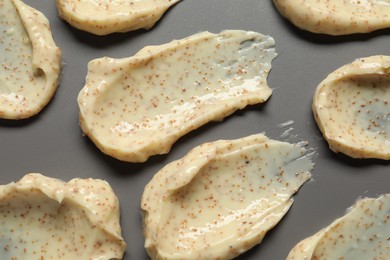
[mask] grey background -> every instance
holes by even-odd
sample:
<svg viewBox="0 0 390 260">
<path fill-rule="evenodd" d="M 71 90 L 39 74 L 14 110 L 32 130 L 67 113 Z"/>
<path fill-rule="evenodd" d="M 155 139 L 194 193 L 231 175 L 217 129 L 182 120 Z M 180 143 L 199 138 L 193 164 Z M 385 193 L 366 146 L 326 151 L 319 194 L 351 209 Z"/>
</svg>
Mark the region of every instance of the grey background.
<svg viewBox="0 0 390 260">
<path fill-rule="evenodd" d="M 390 175 L 388 162 L 376 160 L 356 160 L 331 152 L 318 129 L 312 115 L 311 104 L 314 89 L 323 78 L 337 68 L 359 57 L 389 53 L 389 29 L 364 35 L 335 37 L 312 34 L 298 30 L 279 15 L 270 0 L 183 0 L 167 12 L 156 26 L 149 31 L 140 31 L 99 37 L 77 30 L 60 20 L 53 0 L 26 0 L 25 2 L 43 12 L 50 21 L 56 43 L 62 49 L 64 65 L 59 89 L 50 104 L 37 116 L 27 120 L 18 121 L 0 120 L 0 185 L 15 181 L 30 172 L 37 172 L 67 181 L 76 177 L 85 178 L 89 177 L 105 179 L 111 184 L 121 203 L 121 219 L 123 235 L 128 244 L 125 259 L 148 259 L 144 248 L 141 227 L 140 198 L 145 185 L 160 168 L 172 161 L 180 158 L 192 148 L 202 143 L 219 139 L 233 139 L 264 131 L 269 137 L 279 139 L 284 130 L 276 125 L 291 120 L 295 121 L 292 127 L 300 140 L 307 140 L 317 151 L 316 164 L 313 173 L 313 181 L 305 184 L 295 197 L 295 202 L 289 212 L 275 228 L 268 233 L 262 243 L 243 255 L 238 259 L 284 259 L 295 244 L 318 230 L 343 214 L 346 208 L 353 204 L 358 197 L 375 196 L 388 192 Z M 275 60 L 267 83 L 275 90 L 269 101 L 262 105 L 252 106 L 235 113 L 221 122 L 211 123 L 181 138 L 173 147 L 168 155 L 156 156 L 142 164 L 125 163 L 102 154 L 88 138 L 82 136 L 78 123 L 78 108 L 76 98 L 85 81 L 88 60 L 105 56 L 120 58 L 131 56 L 144 46 L 164 43 L 206 30 L 216 33 L 226 29 L 252 30 L 274 37 L 279 55 Z"/>
</svg>

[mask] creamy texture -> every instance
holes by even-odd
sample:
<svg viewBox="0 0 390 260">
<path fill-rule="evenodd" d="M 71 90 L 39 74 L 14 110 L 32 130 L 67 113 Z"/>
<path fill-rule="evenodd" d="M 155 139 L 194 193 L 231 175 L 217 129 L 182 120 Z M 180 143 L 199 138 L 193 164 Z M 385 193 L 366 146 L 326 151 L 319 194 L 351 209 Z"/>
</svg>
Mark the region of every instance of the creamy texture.
<svg viewBox="0 0 390 260">
<path fill-rule="evenodd" d="M 13 119 L 20 119 L 32 116 L 40 112 L 53 96 L 57 88 L 60 71 L 61 54 L 60 49 L 56 46 L 52 37 L 49 22 L 43 14 L 18 0 L 0 0 L 0 108 L 0 118 Z"/>
<path fill-rule="evenodd" d="M 369 158 L 390 159 L 390 69 L 390 56 L 373 56 L 359 59 L 342 67 L 333 72 L 319 84 L 314 95 L 313 102 L 313 110 L 316 121 L 325 138 L 328 142 L 331 149 L 336 152 L 341 152 L 354 158 Z"/>
<path fill-rule="evenodd" d="M 249 105 L 266 101 L 272 93 L 266 81 L 271 65 L 271 61 L 275 58 L 274 39 L 254 32 L 238 31 L 224 31 L 219 34 L 204 32 L 162 45 L 145 47 L 132 57 L 122 59 L 102 58 L 91 61 L 88 66 L 88 73 L 85 86 L 79 93 L 80 121 L 82 129 L 103 152 L 118 159 L 131 162 L 143 162 L 151 155 L 167 153 L 175 141 L 183 135 L 212 120 L 220 120 L 237 110 Z"/>
<path fill-rule="evenodd" d="M 71 25 L 79 29 L 98 35 L 104 35 L 116 32 L 125 32 L 135 30 L 142 28 L 149 29 L 157 22 L 169 7 L 170 7 L 181 0 L 81 0 L 56 0 L 59 15 Z"/>
<path fill-rule="evenodd" d="M 261 242 L 267 231 L 276 225 L 288 210 L 293 202 L 292 196 L 304 182 L 310 179 L 310 171 L 313 166 L 311 158 L 301 146 L 269 139 L 262 134 L 258 134 L 235 140 L 223 140 L 204 144 L 195 148 L 182 158 L 169 164 L 159 171 L 146 186 L 141 201 L 141 207 L 144 212 L 143 220 L 144 226 L 145 246 L 152 259 L 228 259 L 233 258 Z"/>
<path fill-rule="evenodd" d="M 105 181 L 94 179 L 74 179 L 66 183 L 60 180 L 47 177 L 40 174 L 28 174 L 17 182 L 6 185 L 0 185 L 0 255 L 4 259 L 121 259 L 126 246 L 121 234 L 121 230 L 119 222 L 119 203 L 109 184 Z"/>
<path fill-rule="evenodd" d="M 316 33 L 320 33 L 334 35 L 343 35 L 357 33 L 367 33 L 376 30 L 390 27 L 390 0 L 272 0 L 280 13 L 298 27 L 302 29 Z"/>
<path fill-rule="evenodd" d="M 295 246 L 288 255 L 287 260 L 322 259 L 351 259 L 355 260 L 374 259 L 390 259 L 390 195 L 386 194 L 376 199 L 368 198 L 359 200 L 354 206 L 350 208 L 346 215 L 336 220 L 327 227 L 321 230 L 314 235 L 302 241 Z"/>
</svg>

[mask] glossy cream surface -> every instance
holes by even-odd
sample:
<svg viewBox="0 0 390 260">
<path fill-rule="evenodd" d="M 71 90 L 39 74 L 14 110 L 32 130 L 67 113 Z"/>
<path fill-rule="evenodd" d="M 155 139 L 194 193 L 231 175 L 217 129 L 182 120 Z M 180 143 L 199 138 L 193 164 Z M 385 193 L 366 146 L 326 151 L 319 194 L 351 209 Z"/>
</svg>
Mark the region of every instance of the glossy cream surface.
<svg viewBox="0 0 390 260">
<path fill-rule="evenodd" d="M 121 259 L 126 246 L 121 234 L 121 230 L 119 222 L 119 203 L 108 182 L 96 179 L 74 179 L 66 183 L 60 180 L 47 177 L 40 174 L 28 174 L 17 182 L 4 185 L 0 185 L 0 254 L 3 259 L 116 259 Z"/>
<path fill-rule="evenodd" d="M 376 199 L 370 198 L 360 199 L 356 204 L 352 206 L 344 216 L 336 220 L 312 236 L 302 241 L 295 246 L 288 255 L 287 260 L 322 259 L 349 259 L 353 260 L 376 259 L 390 259 L 390 194 L 385 194 Z"/>
<path fill-rule="evenodd" d="M 249 105 L 266 101 L 272 93 L 266 82 L 272 61 L 276 56 L 273 38 L 255 32 L 239 31 L 224 31 L 219 34 L 204 32 L 162 45 L 145 47 L 132 57 L 121 59 L 115 59 L 106 57 L 94 60 L 89 63 L 86 84 L 79 94 L 78 99 L 81 126 L 83 130 L 103 152 L 118 159 L 131 162 L 143 162 L 151 155 L 167 153 L 175 141 L 186 133 L 203 125 L 210 121 L 221 120 L 235 111 Z"/>
<path fill-rule="evenodd" d="M 334 35 L 343 35 L 357 33 L 367 33 L 376 30 L 390 27 L 390 0 L 273 0 L 276 7 L 281 14 L 298 27 L 305 30 L 316 33 L 320 33 Z"/>
<path fill-rule="evenodd" d="M 169 164 L 160 170 L 146 186 L 142 196 L 141 205 L 144 212 L 143 218 L 145 241 L 145 246 L 152 259 L 231 259 L 260 243 L 268 230 L 274 227 L 286 213 L 289 209 L 293 202 L 292 196 L 299 188 L 304 183 L 311 178 L 310 170 L 313 166 L 310 155 L 299 145 L 272 140 L 261 134 L 234 140 L 224 140 L 206 143 L 195 148 L 182 158 Z"/>
<path fill-rule="evenodd" d="M 59 48 L 55 44 L 52 37 L 49 22 L 43 14 L 18 0 L 0 0 L 0 108 L 0 118 L 17 119 L 27 118 L 36 114 L 48 103 L 54 94 L 57 88 L 60 71 L 61 53 Z"/>
<path fill-rule="evenodd" d="M 116 32 L 125 32 L 135 30 L 142 28 L 149 29 L 156 23 L 169 8 L 181 0 L 81 0 L 56 0 L 59 15 L 71 25 L 79 29 L 98 35 L 104 35 Z"/>
<path fill-rule="evenodd" d="M 333 72 L 318 85 L 313 100 L 313 110 L 316 121 L 325 138 L 328 142 L 331 149 L 336 152 L 341 152 L 355 158 L 367 158 L 390 159 L 390 75 L 389 71 L 390 67 L 390 56 L 373 56 L 359 59 L 340 68 Z"/>
</svg>

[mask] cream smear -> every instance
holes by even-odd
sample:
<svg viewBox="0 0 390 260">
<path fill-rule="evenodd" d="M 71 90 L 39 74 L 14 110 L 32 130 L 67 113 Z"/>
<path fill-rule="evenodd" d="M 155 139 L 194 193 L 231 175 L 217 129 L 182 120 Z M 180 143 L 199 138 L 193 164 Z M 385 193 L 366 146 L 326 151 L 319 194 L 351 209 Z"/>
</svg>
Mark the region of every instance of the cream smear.
<svg viewBox="0 0 390 260">
<path fill-rule="evenodd" d="M 88 66 L 88 73 L 85 86 L 79 93 L 78 100 L 80 111 L 80 122 L 83 132 L 105 153 L 120 160 L 132 162 L 143 162 L 153 155 L 167 153 L 175 141 L 185 134 L 211 121 L 217 121 L 248 105 L 264 102 L 270 97 L 272 91 L 267 84 L 267 77 L 271 67 L 271 62 L 275 57 L 274 41 L 271 37 L 252 32 L 232 30 L 214 34 L 207 32 L 200 33 L 162 45 L 145 47 L 132 57 L 121 59 L 116 59 L 105 57 L 91 61 Z"/>
<path fill-rule="evenodd" d="M 356 33 L 368 33 L 376 30 L 390 27 L 390 0 L 272 0 L 280 13 L 295 25 L 300 28 L 312 32 L 333 35 L 344 35 Z"/>
<path fill-rule="evenodd" d="M 0 185 L 0 255 L 5 259 L 121 259 L 123 255 L 126 245 L 121 235 L 121 230 L 119 220 L 119 204 L 117 198 L 107 182 L 95 179 L 74 179 L 66 183 L 60 180 L 47 177 L 40 174 L 28 174 L 17 182 L 4 185 Z"/>
<path fill-rule="evenodd" d="M 52 98 L 58 86 L 58 82 L 60 73 L 61 53 L 60 49 L 56 46 L 51 33 L 49 22 L 43 14 L 29 6 L 18 0 L 0 0 L 0 100 L 0 118 L 13 119 L 21 119 L 30 117 L 36 114 L 42 110 Z"/>
<path fill-rule="evenodd" d="M 145 246 L 152 259 L 231 259 L 248 250 L 261 242 L 266 233 L 277 224 L 290 208 L 293 202 L 292 197 L 304 183 L 311 178 L 310 172 L 313 167 L 310 154 L 301 146 L 269 139 L 262 134 L 258 134 L 234 140 L 222 140 L 203 144 L 195 148 L 182 158 L 169 164 L 160 170 L 146 186 L 142 196 L 141 207 L 144 213 L 143 217 L 145 241 Z"/>
<path fill-rule="evenodd" d="M 162 16 L 170 7 L 181 0 L 81 0 L 56 0 L 58 12 L 63 19 L 76 28 L 98 35 L 105 35 L 116 32 L 126 32 L 143 28 L 150 29 Z"/>
<path fill-rule="evenodd" d="M 344 216 L 336 220 L 312 236 L 303 240 L 294 247 L 288 255 L 287 260 L 324 259 L 351 259 L 355 260 L 374 259 L 390 259 L 390 198 L 390 194 L 385 194 L 376 199 L 370 198 L 361 199 L 352 206 Z"/>
<path fill-rule="evenodd" d="M 313 110 L 315 119 L 319 127 L 332 150 L 336 152 L 341 152 L 354 158 L 375 158 L 389 160 L 390 154 L 390 56 L 370 56 L 372 57 L 360 58 L 334 71 L 319 84 L 315 92 L 313 100 Z"/>
</svg>

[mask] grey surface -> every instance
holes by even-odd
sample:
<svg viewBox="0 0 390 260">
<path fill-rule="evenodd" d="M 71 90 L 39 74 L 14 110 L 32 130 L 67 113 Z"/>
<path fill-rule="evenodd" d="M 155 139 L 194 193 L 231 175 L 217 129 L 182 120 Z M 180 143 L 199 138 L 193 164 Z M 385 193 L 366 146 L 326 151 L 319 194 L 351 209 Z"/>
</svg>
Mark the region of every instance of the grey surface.
<svg viewBox="0 0 390 260">
<path fill-rule="evenodd" d="M 60 86 L 52 102 L 36 118 L 20 121 L 0 120 L 0 184 L 16 181 L 28 172 L 37 172 L 67 181 L 75 177 L 85 178 L 89 177 L 105 179 L 111 184 L 121 203 L 121 221 L 124 237 L 128 245 L 125 259 L 148 259 L 143 246 L 139 201 L 145 185 L 159 169 L 168 163 L 183 156 L 192 148 L 202 143 L 219 139 L 233 139 L 264 131 L 270 137 L 278 139 L 284 130 L 276 125 L 290 120 L 294 121 L 293 128 L 299 139 L 308 141 L 318 151 L 312 181 L 304 185 L 295 197 L 295 202 L 289 212 L 275 228 L 267 234 L 262 243 L 238 259 L 284 259 L 295 244 L 318 230 L 343 214 L 346 208 L 353 204 L 358 197 L 375 196 L 387 192 L 390 180 L 389 163 L 377 160 L 355 160 L 331 152 L 314 122 L 311 110 L 311 102 L 315 87 L 330 72 L 356 58 L 378 54 L 389 54 L 389 30 L 370 34 L 341 37 L 333 37 L 303 32 L 293 27 L 278 14 L 270 0 L 183 0 L 166 13 L 157 25 L 149 31 L 141 31 L 100 37 L 76 30 L 58 18 L 54 0 L 26 0 L 25 2 L 43 12 L 50 20 L 55 41 L 62 49 L 64 66 Z M 218 123 L 211 123 L 185 136 L 176 143 L 168 155 L 156 156 L 142 164 L 124 163 L 104 155 L 82 134 L 78 124 L 78 108 L 76 98 L 85 81 L 88 60 L 104 56 L 121 58 L 130 56 L 146 45 L 161 44 L 206 30 L 216 33 L 226 29 L 252 30 L 275 37 L 278 56 L 275 60 L 267 83 L 274 89 L 273 97 L 263 105 L 253 106 L 238 112 Z"/>
</svg>

